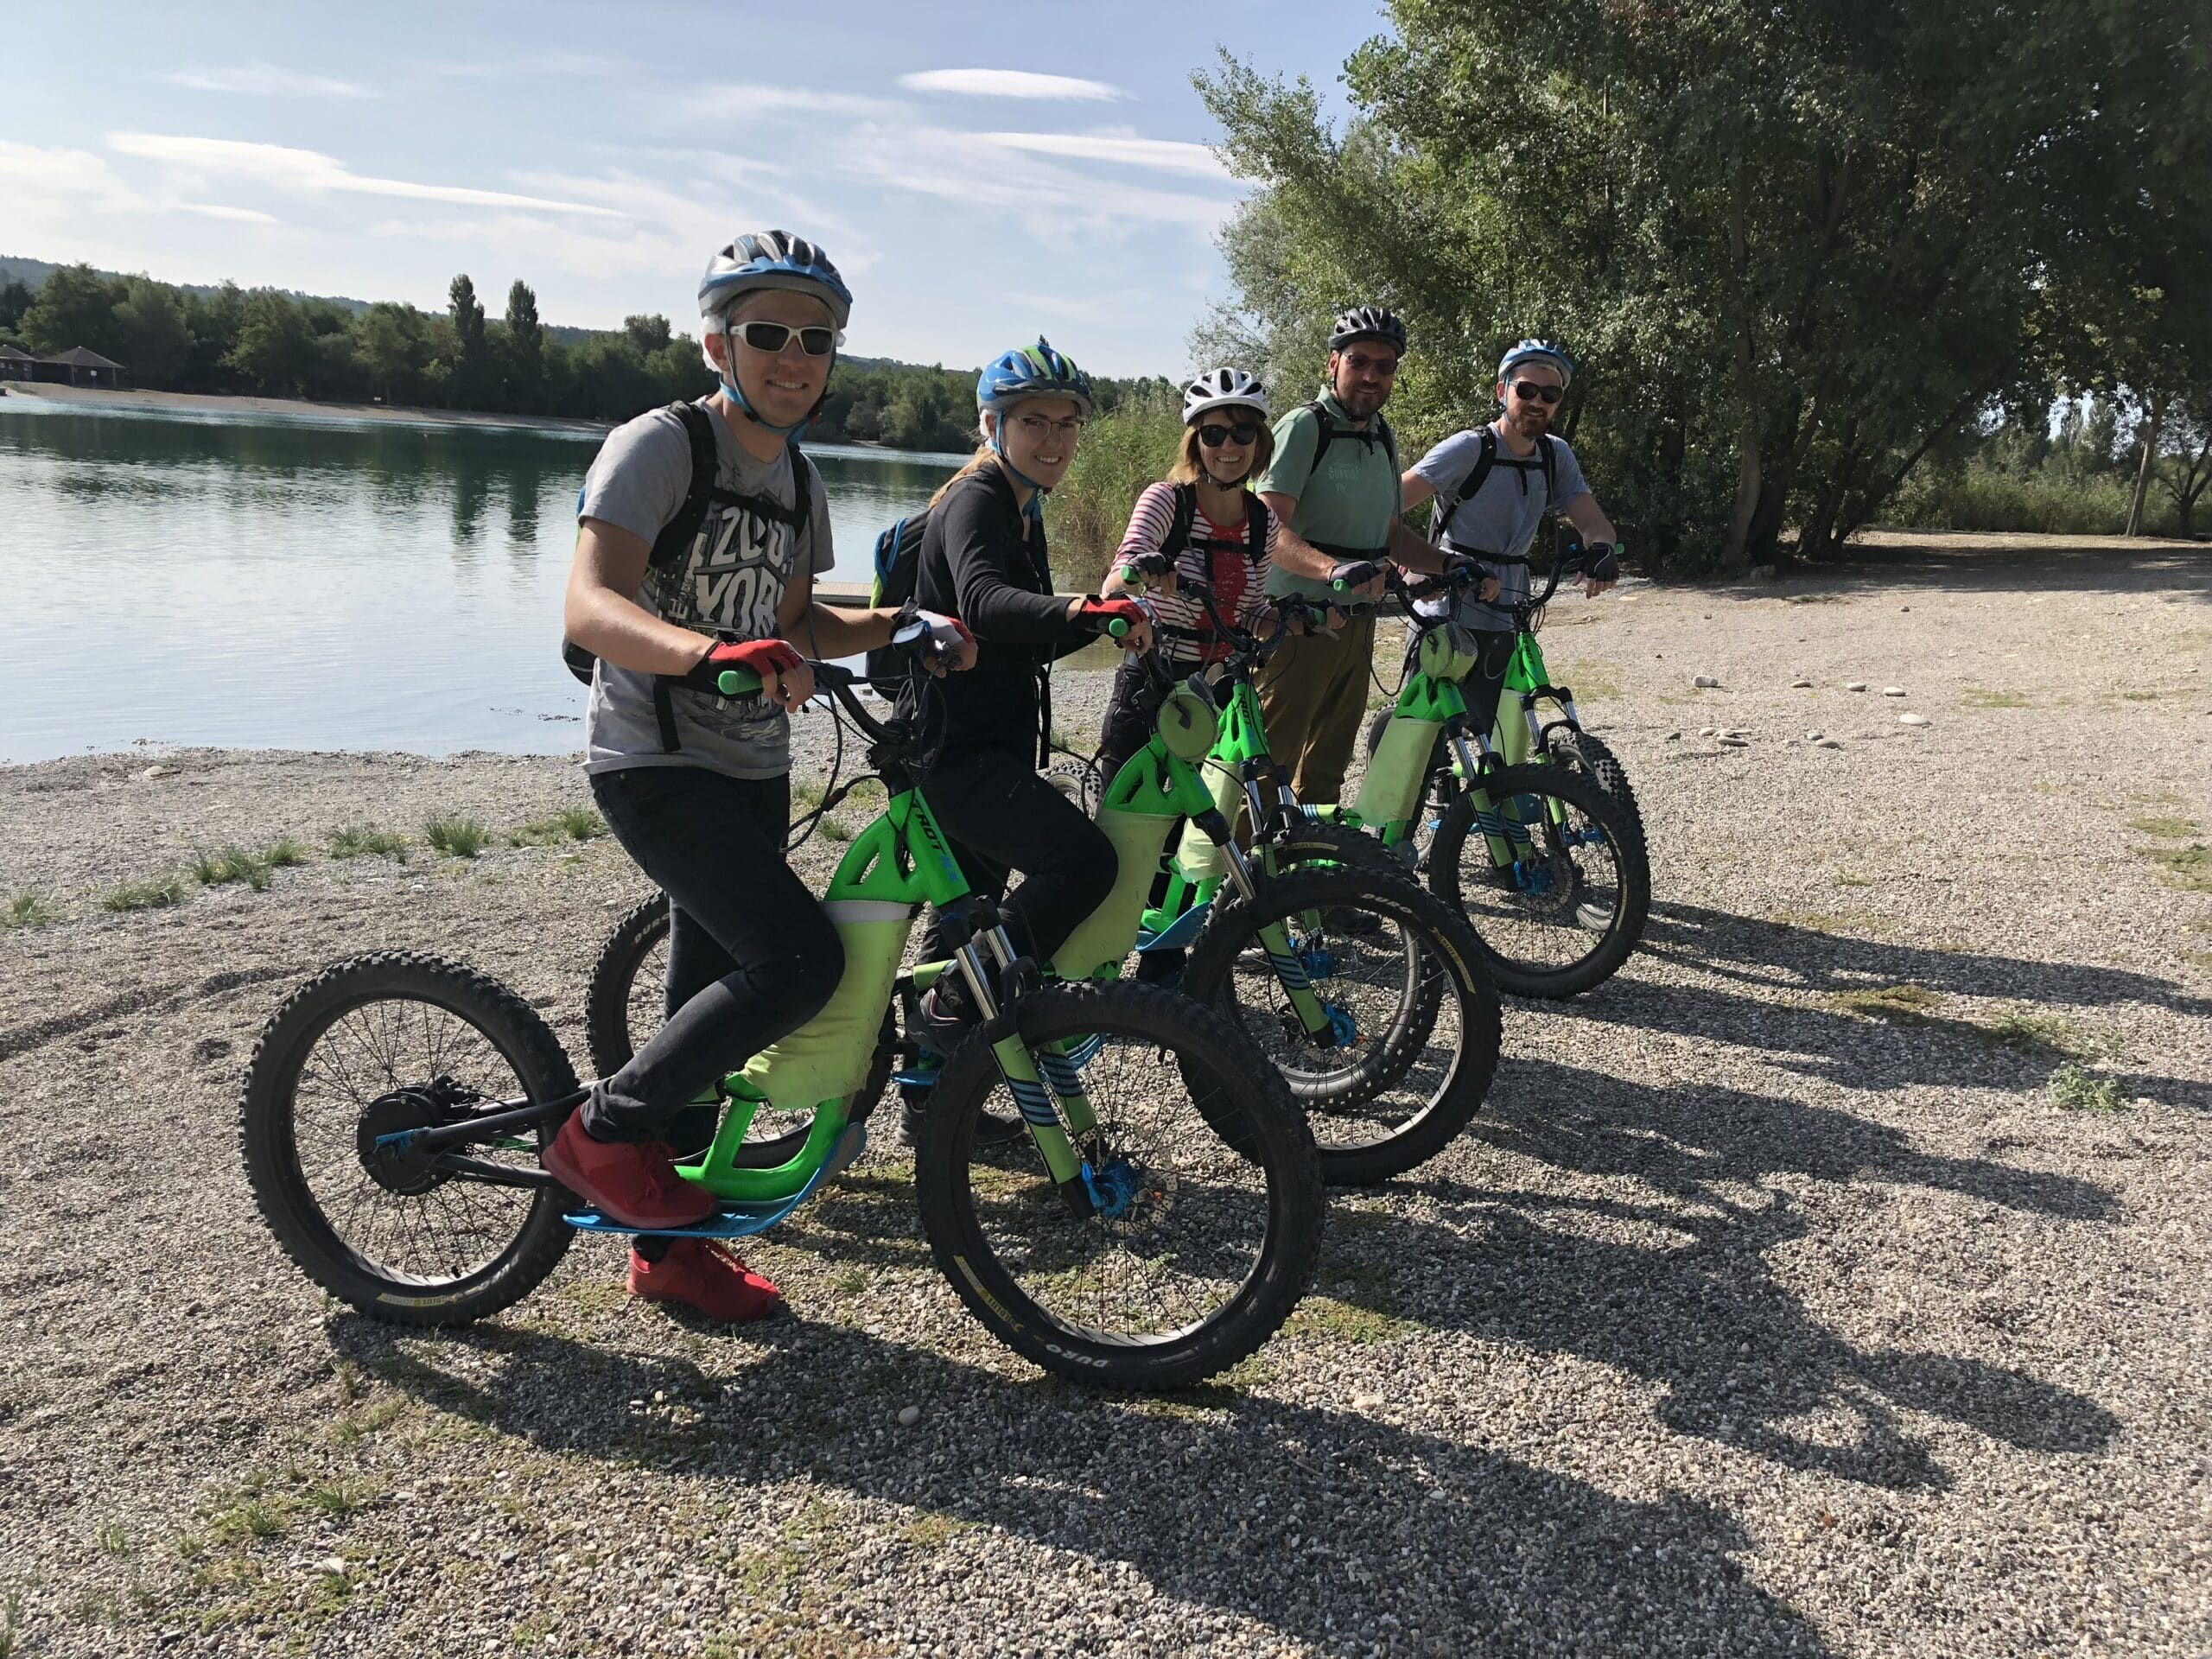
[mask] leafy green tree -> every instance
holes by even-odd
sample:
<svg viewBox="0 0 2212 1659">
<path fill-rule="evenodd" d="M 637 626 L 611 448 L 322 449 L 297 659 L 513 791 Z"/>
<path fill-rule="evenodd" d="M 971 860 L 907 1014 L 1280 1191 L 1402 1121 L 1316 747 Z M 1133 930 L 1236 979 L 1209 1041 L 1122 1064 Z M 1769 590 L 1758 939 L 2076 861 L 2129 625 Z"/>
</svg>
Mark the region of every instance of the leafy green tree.
<svg viewBox="0 0 2212 1659">
<path fill-rule="evenodd" d="M 666 317 L 656 315 L 632 315 L 624 318 L 621 330 L 641 355 L 650 355 L 665 348 L 671 340 L 671 326 Z"/>
<path fill-rule="evenodd" d="M 116 305 L 124 296 L 124 283 L 105 279 L 87 264 L 59 267 L 49 273 L 19 322 L 22 334 L 43 353 L 58 353 L 79 346 L 124 361 L 124 332 L 116 315 Z"/>
<path fill-rule="evenodd" d="M 2186 27 L 2183 0 L 2112 0 L 2079 8 L 1916 7 L 1830 0 L 1775 9 L 1738 0 L 1570 0 L 1544 10 L 1393 0 L 1394 36 L 1370 41 L 1346 65 L 1352 118 L 1332 129 L 1311 85 L 1270 80 L 1231 59 L 1199 82 L 1235 169 L 1259 182 L 1224 240 L 1239 297 L 1206 331 L 1265 363 L 1278 385 L 1320 372 L 1319 334 L 1331 311 L 1354 299 L 1391 302 L 1414 329 L 1393 416 L 1415 442 L 1487 416 L 1497 352 L 1524 333 L 1563 336 L 1583 364 L 1559 423 L 1635 543 L 1662 565 L 1734 569 L 1773 556 L 1793 520 L 1802 550 L 1831 553 L 1926 459 L 1974 445 L 1985 414 L 2047 395 L 2055 351 L 2176 239 L 2145 234 L 2159 225 L 2212 223 L 2206 31 Z"/>
<path fill-rule="evenodd" d="M 511 284 L 505 316 L 505 345 L 511 408 L 526 412 L 541 407 L 544 377 L 543 334 L 533 289 L 518 278 Z"/>
<path fill-rule="evenodd" d="M 32 290 L 19 280 L 10 278 L 0 285 L 0 333 L 13 334 L 16 331 L 22 317 L 33 303 L 35 296 Z"/>
<path fill-rule="evenodd" d="M 313 359 L 313 337 L 300 307 L 286 295 L 271 289 L 257 289 L 245 296 L 238 333 L 224 361 L 255 391 L 296 397 L 302 395 Z"/>
<path fill-rule="evenodd" d="M 353 332 L 355 353 L 374 396 L 390 403 L 408 403 L 417 394 L 429 355 L 424 316 L 412 307 L 382 301 L 372 305 L 357 319 Z"/>
<path fill-rule="evenodd" d="M 193 352 L 194 338 L 176 289 L 141 276 L 126 278 L 122 284 L 123 296 L 111 308 L 120 334 L 119 356 L 139 384 L 160 386 L 171 383 L 188 365 Z"/>
<path fill-rule="evenodd" d="M 451 377 L 455 400 L 465 406 L 480 399 L 488 385 L 488 354 L 485 312 L 468 275 L 460 273 L 449 283 L 448 314 L 457 349 Z"/>
</svg>

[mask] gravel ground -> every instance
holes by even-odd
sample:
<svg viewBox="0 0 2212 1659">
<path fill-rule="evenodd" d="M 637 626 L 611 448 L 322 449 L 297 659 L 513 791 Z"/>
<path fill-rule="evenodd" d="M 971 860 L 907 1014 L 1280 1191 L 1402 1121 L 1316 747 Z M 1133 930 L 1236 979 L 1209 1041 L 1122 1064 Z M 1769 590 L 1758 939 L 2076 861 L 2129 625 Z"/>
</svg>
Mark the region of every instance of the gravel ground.
<svg viewBox="0 0 2212 1659">
<path fill-rule="evenodd" d="M 1511 1011 L 1501 1077 L 1475 1129 L 1415 1178 L 1337 1202 L 1320 1285 L 1282 1335 L 1222 1387 L 1156 1401 L 1093 1396 L 1040 1376 L 987 1339 L 930 1269 L 895 1147 L 880 1150 L 753 1259 L 786 1287 L 798 1316 L 731 1333 L 626 1302 L 615 1244 L 582 1239 L 546 1286 L 499 1320 L 459 1335 L 404 1335 L 328 1303 L 281 1258 L 251 1210 L 234 1147 L 238 1081 L 260 1024 L 291 986 L 336 956 L 402 944 L 461 957 L 520 987 L 577 1052 L 582 982 L 601 933 L 642 884 L 607 841 L 338 862 L 321 852 L 331 827 L 471 813 L 503 831 L 587 798 L 570 762 L 151 751 L 0 771 L 0 903 L 35 892 L 53 917 L 0 935 L 0 1506 L 1 1653 L 2189 1654 L 2212 1650 L 2207 1107 L 2212 1086 L 2212 871 L 2152 857 L 2212 841 L 2212 562 L 2202 550 L 2003 543 L 1876 545 L 1850 572 L 1558 604 L 1546 648 L 1630 766 L 1652 832 L 1658 897 L 1645 949 L 1613 982 L 1573 1004 Z M 269 886 L 195 888 L 175 906 L 114 915 L 98 899 L 217 845 L 286 836 L 313 855 Z M 2069 1056 L 2117 1088 L 2116 1109 L 2065 1109 L 2047 1086 Z M 1071 728 L 1095 709 L 1103 679 L 1074 675 L 1060 702 Z"/>
</svg>

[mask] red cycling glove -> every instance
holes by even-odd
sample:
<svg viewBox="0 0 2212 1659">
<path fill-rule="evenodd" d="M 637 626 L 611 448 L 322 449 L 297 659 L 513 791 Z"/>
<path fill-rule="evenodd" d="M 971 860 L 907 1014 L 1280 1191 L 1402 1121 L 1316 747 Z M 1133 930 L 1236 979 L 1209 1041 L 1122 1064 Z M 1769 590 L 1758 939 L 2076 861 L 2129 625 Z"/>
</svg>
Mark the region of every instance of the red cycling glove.
<svg viewBox="0 0 2212 1659">
<path fill-rule="evenodd" d="M 1119 620 L 1131 626 L 1149 620 L 1149 613 L 1135 600 L 1122 596 L 1102 598 L 1091 594 L 1084 600 L 1075 619 L 1077 625 L 1095 633 L 1105 633 L 1113 621 Z"/>
<path fill-rule="evenodd" d="M 683 679 L 688 686 L 719 693 L 718 677 L 724 671 L 736 668 L 748 671 L 766 680 L 771 673 L 787 673 L 804 666 L 804 658 L 791 644 L 779 638 L 760 640 L 714 644 Z"/>
</svg>

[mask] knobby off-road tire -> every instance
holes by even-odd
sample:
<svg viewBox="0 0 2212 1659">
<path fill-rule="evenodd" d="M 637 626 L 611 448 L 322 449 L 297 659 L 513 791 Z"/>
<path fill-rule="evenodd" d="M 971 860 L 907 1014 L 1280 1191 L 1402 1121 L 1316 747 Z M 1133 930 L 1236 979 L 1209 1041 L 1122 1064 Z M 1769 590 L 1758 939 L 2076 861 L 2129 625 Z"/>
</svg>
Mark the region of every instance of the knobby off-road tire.
<svg viewBox="0 0 2212 1659">
<path fill-rule="evenodd" d="M 594 1077 L 606 1078 L 620 1071 L 662 1021 L 665 951 L 671 924 L 666 894 L 658 893 L 636 905 L 615 923 L 594 963 L 586 994 L 586 1036 Z M 809 1134 L 811 1115 L 764 1111 L 755 1121 L 756 1131 L 778 1130 L 749 1137 L 735 1160 L 741 1166 L 778 1167 L 797 1154 Z M 896 1060 L 892 1048 L 899 1035 L 895 1020 L 887 1009 L 877 1046 L 861 1086 L 848 1101 L 849 1121 L 867 1122 L 883 1099 Z"/>
<path fill-rule="evenodd" d="M 1279 1077 L 1222 1016 L 1176 995 L 1130 982 L 1050 986 L 1021 998 L 1015 1018 L 1028 1046 L 1096 1035 L 1103 1046 L 1081 1072 L 1100 1120 L 1103 1154 L 1130 1156 L 1143 1173 L 1135 1204 L 1121 1221 L 1072 1214 L 1028 1135 L 1001 1147 L 979 1146 L 975 1130 L 982 1110 L 1017 1111 L 987 1042 L 977 1032 L 950 1056 L 934 1090 L 917 1160 L 917 1201 L 935 1259 L 963 1302 L 1002 1342 L 1049 1371 L 1096 1386 L 1148 1391 L 1189 1385 L 1226 1369 L 1256 1351 L 1280 1326 L 1312 1282 L 1320 1249 L 1325 1203 L 1312 1135 Z M 1181 1079 L 1195 1074 L 1216 1097 L 1202 1113 Z M 1094 1291 L 1084 1272 L 1094 1262 L 1104 1264 Z M 1126 1319 L 1107 1306 L 1115 1296 L 1128 1298 Z"/>
<path fill-rule="evenodd" d="M 1251 899 L 1224 892 L 1193 944 L 1182 983 L 1183 993 L 1225 1014 L 1282 1070 L 1293 1096 L 1309 1114 L 1325 1182 L 1332 1185 L 1373 1184 L 1414 1169 L 1440 1151 L 1477 1113 L 1494 1077 L 1502 1043 L 1498 995 L 1482 963 L 1484 947 L 1462 914 L 1400 872 L 1317 866 L 1263 880 Z M 1302 938 L 1304 918 L 1357 910 L 1376 919 L 1375 933 L 1338 936 L 1332 952 L 1355 957 L 1344 976 L 1349 982 L 1361 956 L 1373 954 L 1396 985 L 1395 1001 L 1358 1052 L 1314 1049 L 1285 1007 L 1248 1007 L 1238 979 L 1282 996 L 1270 965 L 1250 960 L 1262 926 L 1281 920 Z M 1325 999 L 1342 988 L 1326 977 L 1316 985 Z"/>
<path fill-rule="evenodd" d="M 1649 856 L 1649 842 L 1637 801 L 1622 763 L 1605 742 L 1589 733 L 1555 728 L 1550 734 L 1546 747 L 1557 762 L 1596 785 L 1619 810 L 1623 829 Z"/>
<path fill-rule="evenodd" d="M 632 907 L 617 922 L 602 945 L 588 983 L 585 1008 L 587 1047 L 594 1077 L 613 1077 L 633 1056 L 636 1050 L 663 1022 L 663 988 L 659 977 L 645 974 L 648 963 L 658 957 L 663 963 L 670 931 L 670 907 L 665 893 L 657 893 Z"/>
<path fill-rule="evenodd" d="M 435 1179 L 419 1194 L 390 1192 L 372 1179 L 357 1152 L 359 1110 L 387 1092 L 447 1075 L 492 1098 L 555 1099 L 576 1087 L 569 1059 L 542 1019 L 518 996 L 491 977 L 441 958 L 395 951 L 346 960 L 327 968 L 289 996 L 265 1026 L 245 1075 L 240 1128 L 241 1150 L 256 1204 L 284 1251 L 319 1286 L 368 1316 L 411 1325 L 466 1325 L 524 1297 L 556 1266 L 574 1236 L 562 1217 L 573 1198 L 561 1187 L 501 1188 L 455 1178 Z M 441 1243 L 453 1247 L 447 1267 L 387 1259 L 405 1253 L 436 1257 Z M 499 1155 L 520 1167 L 536 1167 L 535 1151 L 511 1147 Z M 543 1147 L 558 1126 L 523 1136 L 529 1147 Z M 391 1224 L 381 1249 L 372 1243 L 382 1220 Z M 310 1145 L 302 1162 L 302 1119 Z"/>
<path fill-rule="evenodd" d="M 1276 869 L 1282 870 L 1319 865 L 1340 865 L 1404 877 L 1410 868 L 1400 854 L 1385 846 L 1377 835 L 1340 822 L 1300 817 L 1268 840 Z"/>
<path fill-rule="evenodd" d="M 1472 791 L 1461 791 L 1447 810 L 1427 855 L 1427 872 L 1431 889 L 1466 914 L 1481 942 L 1485 964 L 1501 992 L 1523 997 L 1554 1001 L 1585 992 L 1611 976 L 1635 950 L 1649 913 L 1649 879 L 1644 849 L 1611 798 L 1562 766 L 1542 764 L 1492 770 L 1481 781 L 1492 803 L 1514 798 L 1530 822 L 1534 861 L 1548 886 L 1535 895 L 1517 889 L 1510 874 L 1494 867 L 1487 839 L 1477 830 Z M 1563 812 L 1569 833 L 1602 837 L 1581 847 L 1566 845 L 1557 821 Z"/>
</svg>

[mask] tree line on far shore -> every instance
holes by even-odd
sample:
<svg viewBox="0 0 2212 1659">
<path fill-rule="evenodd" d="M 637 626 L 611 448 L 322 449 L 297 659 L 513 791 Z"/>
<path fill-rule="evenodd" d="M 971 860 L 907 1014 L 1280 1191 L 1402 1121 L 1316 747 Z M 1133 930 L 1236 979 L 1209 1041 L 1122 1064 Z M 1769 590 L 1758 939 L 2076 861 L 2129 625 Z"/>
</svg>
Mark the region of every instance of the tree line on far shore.
<svg viewBox="0 0 2212 1659">
<path fill-rule="evenodd" d="M 332 301 L 226 284 L 208 290 L 182 289 L 143 275 L 108 276 L 83 264 L 54 268 L 35 289 L 12 280 L 0 285 L 0 342 L 48 353 L 82 346 L 120 362 L 138 387 L 619 422 L 664 403 L 704 395 L 715 385 L 694 335 L 675 332 L 664 315 L 632 315 L 617 329 L 564 342 L 541 323 L 535 291 L 520 279 L 510 285 L 503 316 L 489 316 L 468 275 L 455 276 L 442 314 L 385 301 L 359 309 Z M 975 439 L 974 372 L 861 359 L 840 363 L 810 441 L 853 440 L 912 450 L 963 451 Z M 1101 381 L 1101 406 L 1110 409 L 1132 390 L 1164 388 L 1166 381 Z"/>
</svg>

